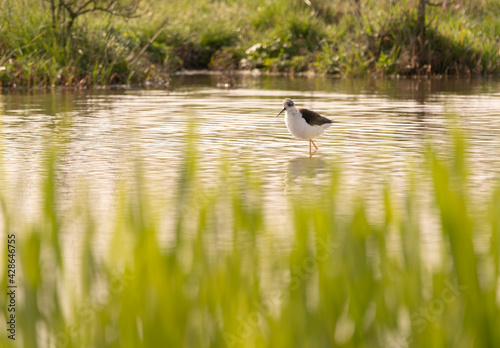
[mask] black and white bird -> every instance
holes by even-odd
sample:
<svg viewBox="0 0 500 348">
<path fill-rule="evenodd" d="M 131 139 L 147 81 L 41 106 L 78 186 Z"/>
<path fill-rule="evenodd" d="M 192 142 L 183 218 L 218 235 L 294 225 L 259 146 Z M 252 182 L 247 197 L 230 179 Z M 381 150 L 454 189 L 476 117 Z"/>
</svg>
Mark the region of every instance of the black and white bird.
<svg viewBox="0 0 500 348">
<path fill-rule="evenodd" d="M 291 99 L 287 98 L 283 102 L 283 109 L 276 117 L 285 111 L 285 123 L 290 133 L 295 137 L 302 140 L 309 140 L 310 155 L 312 155 L 311 148 L 311 142 L 317 150 L 318 148 L 312 139 L 322 134 L 326 128 L 332 125 L 332 120 L 322 116 L 315 112 L 307 109 L 296 109 L 294 102 Z"/>
</svg>

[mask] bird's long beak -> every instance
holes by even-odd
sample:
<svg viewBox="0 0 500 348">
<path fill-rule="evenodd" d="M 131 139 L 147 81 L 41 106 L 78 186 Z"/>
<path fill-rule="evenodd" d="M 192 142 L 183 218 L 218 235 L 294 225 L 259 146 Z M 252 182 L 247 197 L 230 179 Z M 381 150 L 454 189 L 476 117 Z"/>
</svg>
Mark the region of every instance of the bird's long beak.
<svg viewBox="0 0 500 348">
<path fill-rule="evenodd" d="M 275 117 L 277 117 L 287 109 L 285 108 L 284 107 L 282 111 L 281 109 L 281 112 Z"/>
</svg>

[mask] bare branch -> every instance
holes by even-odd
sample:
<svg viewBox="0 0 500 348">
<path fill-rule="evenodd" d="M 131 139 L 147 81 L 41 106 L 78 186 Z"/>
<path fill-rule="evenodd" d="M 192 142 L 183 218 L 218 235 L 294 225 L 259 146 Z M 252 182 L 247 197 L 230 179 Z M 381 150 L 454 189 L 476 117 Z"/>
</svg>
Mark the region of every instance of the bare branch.
<svg viewBox="0 0 500 348">
<path fill-rule="evenodd" d="M 78 17 L 93 12 L 101 12 L 116 16 L 127 18 L 136 18 L 140 16 L 137 12 L 141 0 L 132 0 L 124 1 L 114 0 L 44 0 L 51 4 L 51 6 L 53 17 L 53 28 L 56 22 L 64 25 L 67 36 L 71 31 L 72 27 Z M 54 4 L 57 1 L 57 8 Z M 66 21 L 66 15 L 68 19 Z"/>
<path fill-rule="evenodd" d="M 95 1 L 93 0 L 88 0 L 88 1 L 84 3 L 84 4 L 80 6 L 76 12 L 81 13 L 82 10 L 89 5 Z"/>
</svg>

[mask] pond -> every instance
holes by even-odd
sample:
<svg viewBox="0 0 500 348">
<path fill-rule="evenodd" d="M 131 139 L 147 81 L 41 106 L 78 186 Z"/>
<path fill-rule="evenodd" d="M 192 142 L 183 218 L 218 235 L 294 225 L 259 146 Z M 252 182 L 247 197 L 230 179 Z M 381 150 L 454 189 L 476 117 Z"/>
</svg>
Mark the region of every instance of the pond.
<svg viewBox="0 0 500 348">
<path fill-rule="evenodd" d="M 380 188 L 389 184 L 396 197 L 405 189 L 405 173 L 421 168 L 427 144 L 445 145 L 451 127 L 459 127 L 467 136 L 472 195 L 479 197 L 490 190 L 500 169 L 500 81 L 491 79 L 341 79 L 320 77 L 183 75 L 174 77 L 168 90 L 123 89 L 117 90 L 30 92 L 11 92 L 0 95 L 0 111 L 2 122 L 3 190 L 27 224 L 39 214 L 40 192 L 47 142 L 61 142 L 62 159 L 58 166 L 59 199 L 63 210 L 71 210 L 80 189 L 86 187 L 96 218 L 101 219 L 103 232 L 112 218 L 111 209 L 121 179 L 134 174 L 140 161 L 145 181 L 151 191 L 167 199 L 175 187 L 186 147 L 186 136 L 193 125 L 202 180 L 210 183 L 218 174 L 221 159 L 225 158 L 234 164 L 257 172 L 262 180 L 269 221 L 278 235 L 288 236 L 286 195 L 298 183 L 305 182 L 321 190 L 321 179 L 332 164 L 341 169 L 343 174 L 342 188 L 348 197 L 360 196 L 374 203 L 371 208 L 375 220 L 380 206 Z M 294 139 L 288 132 L 283 117 L 275 117 L 282 108 L 282 100 L 287 97 L 292 98 L 298 107 L 311 109 L 336 121 L 316 142 L 320 149 L 310 158 L 307 142 Z M 434 217 L 430 214 L 422 219 L 432 231 Z M 422 205 L 430 205 L 423 189 Z M 427 243 L 433 244 L 433 234 L 429 232 Z M 104 245 L 107 239 L 105 234 L 99 237 Z"/>
</svg>

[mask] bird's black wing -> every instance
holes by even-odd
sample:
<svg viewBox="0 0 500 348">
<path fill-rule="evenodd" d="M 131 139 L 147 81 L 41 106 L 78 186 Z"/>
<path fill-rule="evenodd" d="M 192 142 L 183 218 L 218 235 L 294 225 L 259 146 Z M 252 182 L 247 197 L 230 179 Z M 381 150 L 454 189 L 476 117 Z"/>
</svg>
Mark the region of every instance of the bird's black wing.
<svg viewBox="0 0 500 348">
<path fill-rule="evenodd" d="M 318 126 L 324 125 L 322 124 L 332 123 L 332 121 L 331 120 L 327 118 L 322 116 L 315 112 L 307 109 L 299 109 L 299 111 L 302 115 L 302 116 L 309 125 L 313 126 L 317 125 Z"/>
</svg>

